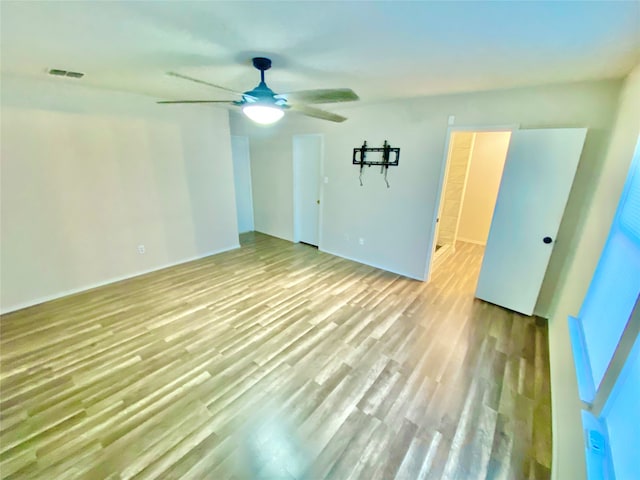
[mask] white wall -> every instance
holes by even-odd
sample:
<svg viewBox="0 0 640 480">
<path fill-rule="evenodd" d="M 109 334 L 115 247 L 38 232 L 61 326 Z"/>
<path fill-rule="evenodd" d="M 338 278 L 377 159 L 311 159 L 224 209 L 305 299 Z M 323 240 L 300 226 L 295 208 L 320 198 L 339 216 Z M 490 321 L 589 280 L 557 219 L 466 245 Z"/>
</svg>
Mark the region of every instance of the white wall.
<svg viewBox="0 0 640 480">
<path fill-rule="evenodd" d="M 250 157 L 249 140 L 247 136 L 231 136 L 231 142 L 234 172 L 234 184 L 235 188 L 238 228 L 239 233 L 249 232 L 254 230 L 254 221 Z"/>
<path fill-rule="evenodd" d="M 2 77 L 1 250 L 1 309 L 6 311 L 151 270 L 236 247 L 238 243 L 228 116 L 226 111 L 197 107 L 166 108 L 145 97 L 93 90 L 60 81 L 32 81 Z M 143 256 L 136 250 L 139 244 L 144 244 L 147 252 Z"/>
<path fill-rule="evenodd" d="M 456 115 L 456 125 L 498 125 L 519 124 L 523 128 L 566 127 L 588 126 L 589 130 L 574 186 L 566 211 L 569 221 L 561 227 L 549 267 L 554 279 L 561 271 L 572 244 L 565 241 L 573 235 L 573 218 L 583 206 L 594 170 L 600 170 L 620 86 L 620 81 L 603 81 L 433 97 L 373 105 L 345 105 L 332 107 L 350 118 L 341 124 L 306 118 L 289 112 L 280 123 L 270 128 L 260 128 L 238 121 L 233 130 L 246 129 L 250 136 L 255 219 L 256 230 L 291 240 L 293 236 L 291 135 L 305 133 L 325 133 L 324 173 L 330 181 L 323 188 L 321 249 L 345 257 L 419 279 L 424 279 L 431 237 L 449 115 Z M 385 139 L 401 149 L 400 166 L 388 169 L 391 188 L 387 189 L 378 168 L 365 168 L 364 187 L 358 184 L 358 167 L 351 164 L 353 148 L 361 145 L 365 139 L 370 146 L 382 145 Z M 544 310 L 550 300 L 549 296 L 540 299 Z M 358 237 L 365 238 L 365 245 L 358 245 Z"/>
<path fill-rule="evenodd" d="M 477 132 L 475 136 L 474 147 L 472 152 L 460 219 L 458 233 L 458 240 L 485 245 L 488 237 L 503 170 L 511 135 L 511 132 Z"/>
<path fill-rule="evenodd" d="M 293 180 L 292 137 L 289 135 L 284 138 L 274 137 L 266 137 L 257 142 L 255 138 L 250 138 L 251 150 L 251 162 L 254 216 L 255 230 L 277 237 L 293 241 Z"/>
<path fill-rule="evenodd" d="M 640 133 L 640 64 L 634 70 L 626 81 L 620 99 L 613 133 L 602 163 L 593 173 L 592 187 L 593 193 L 587 197 L 579 212 L 579 220 L 574 237 L 573 247 L 567 254 L 567 266 L 557 282 L 559 293 L 554 299 L 549 325 L 549 338 L 552 390 L 553 440 L 554 455 L 552 478 L 559 480 L 585 477 L 583 440 L 579 412 L 580 408 L 567 324 L 567 316 L 577 315 L 589 285 L 607 237 Z"/>
</svg>

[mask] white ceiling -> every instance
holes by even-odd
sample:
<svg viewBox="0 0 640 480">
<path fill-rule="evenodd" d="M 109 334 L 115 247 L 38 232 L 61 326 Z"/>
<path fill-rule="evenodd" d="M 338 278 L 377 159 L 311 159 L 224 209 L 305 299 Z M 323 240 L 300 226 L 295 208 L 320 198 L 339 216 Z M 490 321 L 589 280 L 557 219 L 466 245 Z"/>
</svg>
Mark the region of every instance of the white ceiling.
<svg viewBox="0 0 640 480">
<path fill-rule="evenodd" d="M 242 91 L 250 89 L 258 83 L 259 73 L 250 66 L 250 59 L 257 55 L 272 57 L 274 66 L 267 74 L 267 83 L 277 92 L 317 88 L 351 87 L 365 102 L 436 94 L 605 78 L 618 78 L 627 74 L 640 59 L 640 1 L 615 2 L 515 2 L 218 2 L 152 1 L 22 2 L 1 2 L 2 73 L 47 78 L 45 72 L 49 67 L 85 72 L 82 81 L 49 77 L 50 81 L 77 82 L 91 86 L 145 94 L 157 99 L 232 99 L 228 93 L 164 75 L 165 71 L 175 71 Z"/>
</svg>

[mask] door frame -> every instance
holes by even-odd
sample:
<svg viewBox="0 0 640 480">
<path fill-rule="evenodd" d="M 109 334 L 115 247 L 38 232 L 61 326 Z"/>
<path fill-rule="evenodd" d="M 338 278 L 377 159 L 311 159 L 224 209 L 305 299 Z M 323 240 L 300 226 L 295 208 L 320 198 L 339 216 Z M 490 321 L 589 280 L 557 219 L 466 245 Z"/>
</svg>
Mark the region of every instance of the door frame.
<svg viewBox="0 0 640 480">
<path fill-rule="evenodd" d="M 292 156 L 293 178 L 293 243 L 300 243 L 300 232 L 299 217 L 300 213 L 299 208 L 299 192 L 298 188 L 299 166 L 296 161 L 294 143 L 296 137 L 318 137 L 320 141 L 319 178 L 319 198 L 320 202 L 318 212 L 318 249 L 321 249 L 323 234 L 323 228 L 322 230 L 323 220 L 324 190 L 324 167 L 325 141 L 324 134 L 318 133 L 313 133 L 309 134 L 296 134 L 292 136 Z"/>
<path fill-rule="evenodd" d="M 452 142 L 450 141 L 451 137 L 456 132 L 455 130 L 450 133 L 449 140 L 449 144 L 447 158 L 445 162 L 446 165 L 442 181 L 442 186 L 439 199 L 434 236 L 434 249 L 431 256 L 435 256 L 435 248 L 437 245 L 441 221 L 442 213 L 444 206 L 444 200 L 446 196 L 448 184 L 448 176 L 450 172 L 451 164 L 451 157 L 453 149 Z M 462 196 L 458 212 L 456 218 L 456 223 L 453 238 L 453 243 L 451 246 L 452 251 L 455 251 L 455 244 L 457 239 L 464 198 L 466 191 L 473 150 L 475 146 L 475 136 L 476 132 L 474 130 L 472 138 L 469 157 L 467 161 L 466 170 L 462 191 Z"/>
<path fill-rule="evenodd" d="M 491 125 L 484 124 L 480 125 L 451 125 L 447 127 L 442 162 L 441 161 L 440 175 L 436 198 L 436 203 L 430 232 L 430 238 L 427 251 L 425 268 L 423 277 L 427 282 L 431 281 L 433 264 L 437 238 L 437 223 L 440 212 L 445 178 L 448 171 L 448 163 L 451 145 L 451 135 L 455 132 L 512 132 L 521 128 L 519 124 L 507 124 Z"/>
</svg>

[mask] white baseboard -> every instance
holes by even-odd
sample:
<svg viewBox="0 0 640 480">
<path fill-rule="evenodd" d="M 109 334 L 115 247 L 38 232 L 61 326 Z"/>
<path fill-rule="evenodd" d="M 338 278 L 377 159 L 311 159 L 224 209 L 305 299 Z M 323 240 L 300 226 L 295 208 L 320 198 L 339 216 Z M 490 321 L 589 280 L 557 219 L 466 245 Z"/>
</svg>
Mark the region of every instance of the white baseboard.
<svg viewBox="0 0 640 480">
<path fill-rule="evenodd" d="M 270 236 L 279 239 L 287 241 L 293 243 L 298 243 L 298 242 L 293 240 L 293 238 L 289 238 L 272 233 L 256 229 L 255 232 Z"/>
<path fill-rule="evenodd" d="M 457 237 L 457 241 L 461 241 L 467 243 L 475 244 L 483 246 L 486 246 L 486 241 L 484 242 L 472 239 Z"/>
<path fill-rule="evenodd" d="M 143 275 L 200 259 L 235 249 L 240 248 L 240 244 L 236 244 L 229 247 L 204 253 L 204 254 L 180 260 L 176 262 L 121 276 L 110 278 L 106 280 L 76 288 L 63 291 L 41 297 L 7 307 L 0 307 L 0 314 L 5 314 L 50 301 L 71 295 L 111 284 Z"/>
<path fill-rule="evenodd" d="M 425 278 L 421 278 L 402 272 L 390 269 L 373 263 L 365 262 L 361 260 L 352 258 L 347 256 L 323 249 L 319 247 L 319 251 L 338 257 L 358 263 L 376 268 L 382 270 L 395 274 L 403 276 L 411 279 L 421 281 L 425 281 Z"/>
</svg>

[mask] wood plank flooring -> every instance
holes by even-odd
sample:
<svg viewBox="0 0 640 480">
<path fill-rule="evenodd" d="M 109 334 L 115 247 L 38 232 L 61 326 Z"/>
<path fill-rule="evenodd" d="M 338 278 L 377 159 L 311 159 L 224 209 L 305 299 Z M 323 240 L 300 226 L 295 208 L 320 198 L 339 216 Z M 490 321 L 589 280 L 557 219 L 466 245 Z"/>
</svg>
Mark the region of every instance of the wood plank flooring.
<svg viewBox="0 0 640 480">
<path fill-rule="evenodd" d="M 481 247 L 463 243 L 434 273 L 432 283 L 425 284 L 261 234 L 243 235 L 242 248 L 8 314 L 1 318 L 1 395 L 0 474 L 2 478 L 57 479 L 183 478 L 188 479 L 517 479 L 550 478 L 551 430 L 547 329 L 545 323 L 472 299 L 482 252 Z"/>
</svg>

